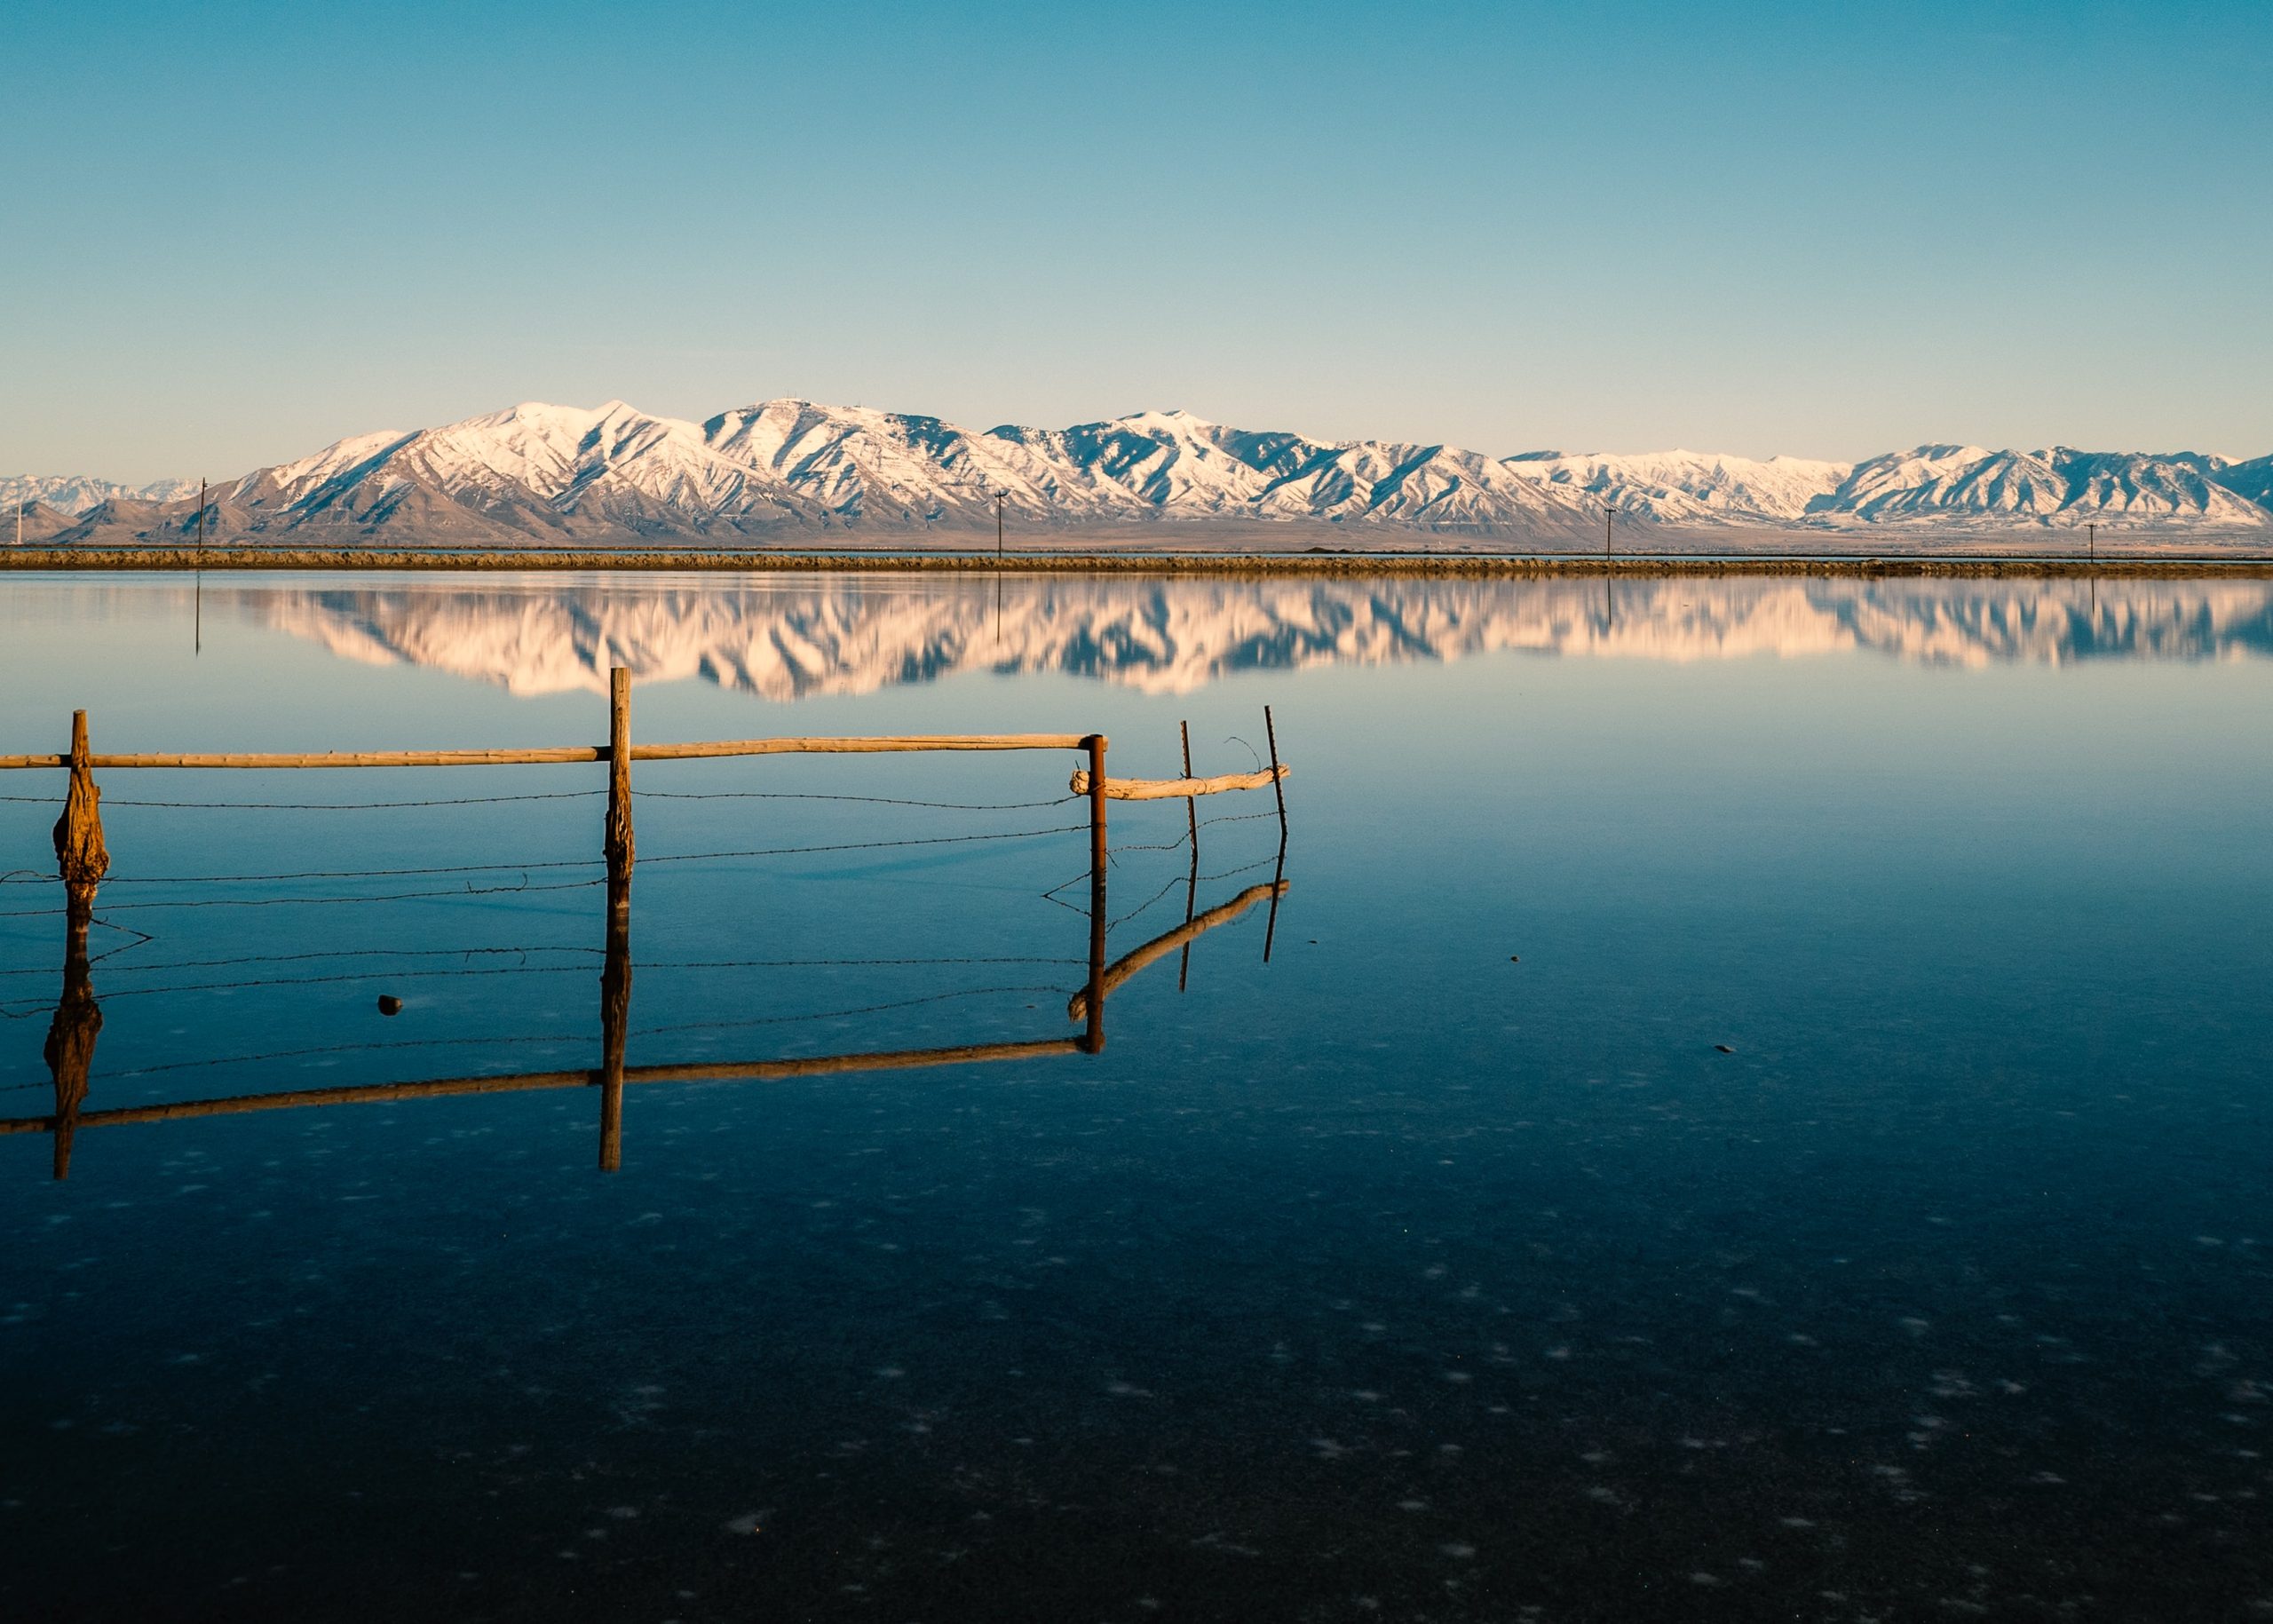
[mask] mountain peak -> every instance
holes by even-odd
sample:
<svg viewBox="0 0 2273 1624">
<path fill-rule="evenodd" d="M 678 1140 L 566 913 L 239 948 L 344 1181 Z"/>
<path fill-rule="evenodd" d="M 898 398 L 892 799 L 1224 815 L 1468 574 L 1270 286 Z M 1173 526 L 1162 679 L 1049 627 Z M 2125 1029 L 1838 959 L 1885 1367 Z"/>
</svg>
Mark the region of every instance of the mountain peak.
<svg viewBox="0 0 2273 1624">
<path fill-rule="evenodd" d="M 1166 520 L 1239 525 L 1251 545 L 1260 524 L 1555 542 L 1598 534 L 1605 506 L 1635 523 L 1699 528 L 2013 528 L 2106 521 L 2159 528 L 2273 530 L 2273 458 L 2237 464 L 2202 455 L 1997 449 L 1932 442 L 1849 463 L 1780 456 L 1764 461 L 1681 448 L 1638 454 L 1531 452 L 1499 458 L 1454 448 L 1382 440 L 1328 441 L 1222 425 L 1182 408 L 1150 409 L 1057 430 L 1007 425 L 978 433 L 932 417 L 781 396 L 718 414 L 701 424 L 649 415 L 618 399 L 583 408 L 535 400 L 423 431 L 359 435 L 220 487 L 224 535 L 274 535 L 309 525 L 505 547 L 535 539 L 774 536 L 849 529 L 912 532 L 993 527 L 997 501 L 1022 526 L 1077 528 Z M 85 515 L 65 537 L 173 535 L 184 487 L 131 488 L 92 480 L 0 480 L 0 496 Z M 133 503 L 173 502 L 147 519 Z"/>
</svg>

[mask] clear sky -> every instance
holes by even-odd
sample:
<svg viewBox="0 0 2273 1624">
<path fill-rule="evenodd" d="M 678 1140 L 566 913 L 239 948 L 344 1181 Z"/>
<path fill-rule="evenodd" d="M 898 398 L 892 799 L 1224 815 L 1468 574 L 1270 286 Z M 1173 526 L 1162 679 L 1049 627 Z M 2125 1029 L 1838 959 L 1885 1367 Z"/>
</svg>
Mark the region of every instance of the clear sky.
<svg viewBox="0 0 2273 1624">
<path fill-rule="evenodd" d="M 233 474 L 366 430 L 432 424 L 532 398 L 696 416 L 779 394 L 932 413 L 968 424 L 1070 423 L 1170 406 L 1243 425 L 1516 450 L 1691 448 L 1849 457 L 1930 440 L 2262 455 L 2273 440 L 2273 4 L 1656 4 L 873 5 L 112 4 L 12 0 L 0 29 L 0 189 L 10 226 L 0 265 L 0 470 L 142 478 Z"/>
</svg>

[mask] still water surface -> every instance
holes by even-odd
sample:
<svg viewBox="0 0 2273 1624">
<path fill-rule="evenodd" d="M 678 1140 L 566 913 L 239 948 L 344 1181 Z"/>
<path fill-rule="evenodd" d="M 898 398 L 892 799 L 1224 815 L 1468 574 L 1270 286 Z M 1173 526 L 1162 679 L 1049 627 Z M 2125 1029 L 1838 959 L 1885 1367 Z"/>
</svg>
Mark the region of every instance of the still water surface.
<svg viewBox="0 0 2273 1624">
<path fill-rule="evenodd" d="M 1173 775 L 1184 718 L 1201 773 L 1252 767 L 1270 702 L 1290 763 L 1285 901 L 1247 910 L 1113 993 L 1102 1054 L 629 1090 L 619 1171 L 597 1171 L 598 1091 L 584 1087 L 79 1128 L 62 1182 L 46 1130 L 0 1139 L 0 1615 L 28 1618 L 1019 1618 L 2244 1617 L 2273 1606 L 2273 1223 L 2265 1081 L 2273 1011 L 2273 590 L 2238 582 L 1257 582 L 848 579 L 322 577 L 0 578 L 0 753 L 58 749 L 83 707 L 99 750 L 533 746 L 604 738 L 607 667 L 635 668 L 634 736 L 1105 730 L 1118 773 Z M 112 867 L 90 944 L 102 1020 L 83 1112 L 292 1089 L 591 1067 L 600 1049 L 599 767 L 103 776 Z M 1086 971 L 1087 837 L 1056 754 L 642 764 L 629 1060 L 655 1067 L 1060 1038 Z M 1274 874 L 1268 795 L 1206 802 L 1195 897 L 1181 803 L 1113 805 L 1114 957 Z M 51 880 L 0 885 L 0 1116 L 44 1120 L 64 931 Z M 6 773 L 0 868 L 44 871 L 60 774 Z"/>
</svg>

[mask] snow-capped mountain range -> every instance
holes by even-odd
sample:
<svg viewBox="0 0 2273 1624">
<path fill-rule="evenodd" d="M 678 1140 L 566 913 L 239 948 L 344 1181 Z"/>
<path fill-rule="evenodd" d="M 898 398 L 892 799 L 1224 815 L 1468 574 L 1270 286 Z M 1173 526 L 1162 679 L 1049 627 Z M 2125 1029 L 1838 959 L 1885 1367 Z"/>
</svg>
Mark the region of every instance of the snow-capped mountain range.
<svg viewBox="0 0 2273 1624">
<path fill-rule="evenodd" d="M 821 576 L 757 585 L 603 581 L 566 585 L 549 577 L 380 588 L 207 588 L 207 601 L 360 662 L 430 667 L 525 694 L 606 691 L 610 667 L 629 666 L 643 681 L 702 680 L 774 701 L 868 692 L 970 672 L 1046 672 L 1103 679 L 1154 693 L 1187 693 L 1242 670 L 1446 660 L 1498 651 L 1682 661 L 1867 653 L 1927 664 L 2062 663 L 2087 659 L 2226 660 L 2273 658 L 2273 583 L 2123 581 L 2047 584 L 1992 581 L 1869 582 L 1760 578 L 1619 581 L 1142 581 L 1117 576 L 1018 577 L 1002 596 L 977 579 Z"/>
<path fill-rule="evenodd" d="M 214 539 L 308 544 L 398 541 L 506 546 L 657 540 L 829 546 L 929 532 L 956 546 L 1002 519 L 1022 537 L 1158 543 L 1169 530 L 1261 546 L 1315 544 L 1338 529 L 1357 547 L 1462 546 L 1462 538 L 1527 538 L 1552 546 L 1600 537 L 1605 518 L 1664 533 L 2024 531 L 2102 523 L 2130 532 L 2254 535 L 2273 529 L 2273 456 L 2240 463 L 2210 454 L 2017 450 L 1932 444 L 1849 463 L 1779 456 L 1765 461 L 1683 450 L 1635 455 L 1485 454 L 1430 444 L 1316 440 L 1291 432 L 1239 430 L 1179 412 L 1150 412 L 1057 431 L 1007 425 L 977 432 L 924 416 L 780 399 L 725 412 L 702 423 L 649 416 L 619 401 L 591 409 L 530 403 L 434 429 L 363 434 L 216 487 L 207 520 Z M 195 499 L 170 487 L 0 480 L 0 493 L 43 503 L 40 527 L 54 542 L 175 540 L 194 529 Z"/>
<path fill-rule="evenodd" d="M 106 502 L 119 500 L 159 503 L 195 496 L 196 480 L 167 479 L 137 487 L 83 475 L 36 476 L 0 476 L 0 510 L 12 517 L 15 509 L 36 503 L 51 509 L 59 515 L 75 519 Z"/>
</svg>

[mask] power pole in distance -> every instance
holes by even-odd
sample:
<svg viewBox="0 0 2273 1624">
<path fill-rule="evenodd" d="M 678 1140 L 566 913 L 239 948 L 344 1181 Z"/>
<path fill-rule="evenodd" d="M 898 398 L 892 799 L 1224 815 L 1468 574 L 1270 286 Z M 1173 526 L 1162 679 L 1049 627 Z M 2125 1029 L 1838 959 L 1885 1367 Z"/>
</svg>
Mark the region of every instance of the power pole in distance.
<svg viewBox="0 0 2273 1624">
<path fill-rule="evenodd" d="M 998 568 L 1002 560 L 1003 546 L 1003 505 L 1005 499 L 1005 494 L 999 491 L 994 494 L 997 509 L 997 556 Z"/>
</svg>

